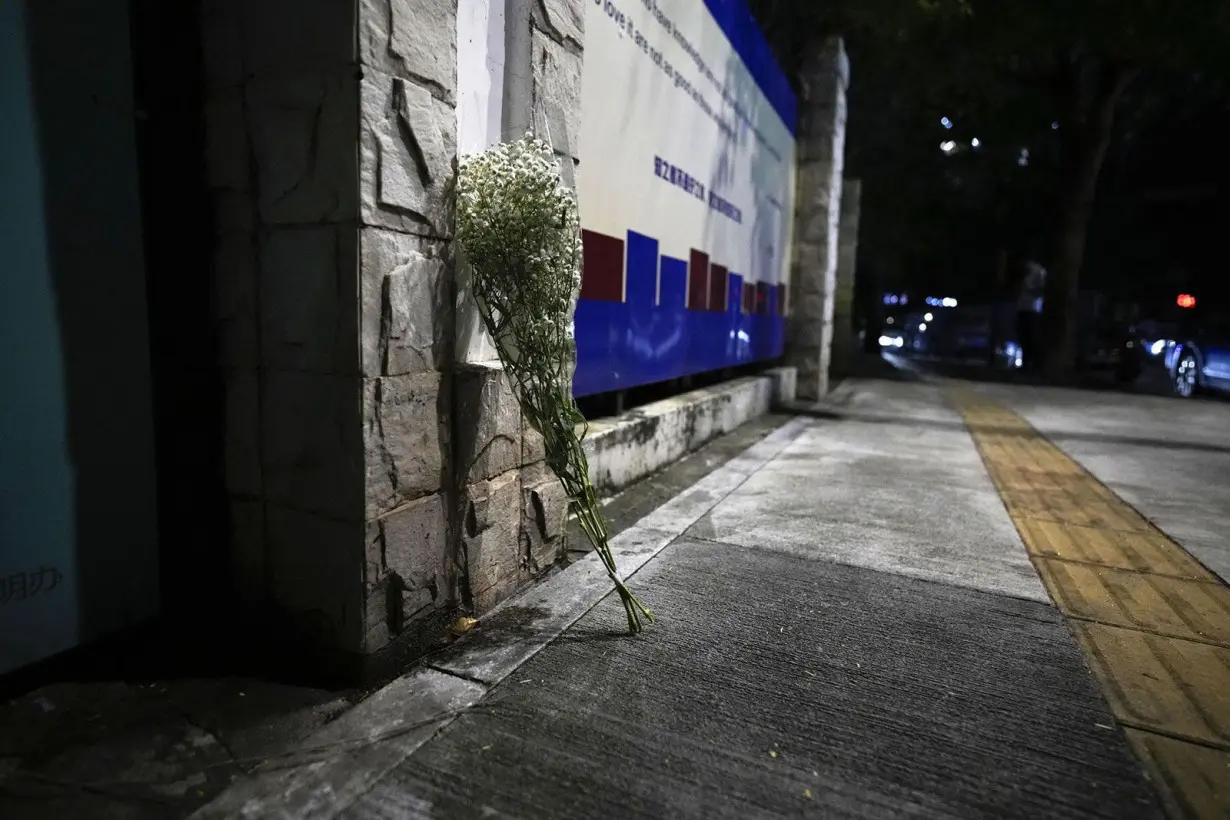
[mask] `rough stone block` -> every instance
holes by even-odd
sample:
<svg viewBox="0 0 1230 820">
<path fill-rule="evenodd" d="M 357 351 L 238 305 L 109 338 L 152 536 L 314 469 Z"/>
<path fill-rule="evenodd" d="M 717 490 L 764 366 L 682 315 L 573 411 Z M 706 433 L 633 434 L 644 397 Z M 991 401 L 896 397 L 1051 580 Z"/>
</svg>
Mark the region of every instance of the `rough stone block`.
<svg viewBox="0 0 1230 820">
<path fill-rule="evenodd" d="M 378 228 L 364 228 L 361 232 L 361 262 L 362 300 L 360 309 L 361 357 L 364 374 L 369 376 L 398 375 L 443 368 L 447 363 L 448 346 L 453 334 L 453 315 L 447 263 L 438 242 Z"/>
<path fill-rule="evenodd" d="M 263 501 L 232 498 L 229 503 L 230 559 L 230 576 L 232 585 L 241 602 L 249 606 L 257 606 L 265 602 L 266 594 L 265 533 Z"/>
<path fill-rule="evenodd" d="M 555 41 L 567 44 L 570 48 L 579 49 L 583 47 L 584 35 L 585 0 L 541 0 L 534 11 L 534 20 L 536 25 L 547 32 Z"/>
<path fill-rule="evenodd" d="M 399 632 L 411 621 L 422 615 L 423 611 L 444 604 L 450 593 L 450 547 L 445 501 L 441 494 L 433 494 L 408 503 L 378 520 L 381 537 L 389 624 L 393 632 Z"/>
<path fill-rule="evenodd" d="M 353 226 L 325 226 L 272 229 L 261 236 L 260 290 L 262 361 L 266 367 L 344 374 L 358 372 L 358 312 L 356 303 L 358 266 L 357 231 Z"/>
<path fill-rule="evenodd" d="M 446 185 L 451 176 L 456 149 L 456 111 L 452 105 L 435 98 L 423 87 L 405 79 L 374 71 L 365 71 L 361 84 L 360 176 L 362 217 L 365 224 L 380 225 L 423 235 L 444 235 L 447 231 Z"/>
<path fill-rule="evenodd" d="M 444 262 L 437 258 L 420 256 L 413 258 L 405 265 L 390 272 L 384 279 L 382 321 L 386 336 L 385 374 L 398 375 L 442 367 L 447 335 L 440 331 L 447 326 L 445 319 L 451 314 Z"/>
<path fill-rule="evenodd" d="M 797 401 L 818 401 L 824 398 L 828 392 L 828 376 L 827 367 L 822 367 L 818 361 L 800 361 L 798 366 Z"/>
<path fill-rule="evenodd" d="M 468 483 L 490 478 L 519 466 L 522 462 L 522 421 L 519 404 L 512 386 L 499 364 L 466 364 L 458 367 L 455 378 L 455 405 L 457 438 L 455 456 L 458 471 Z"/>
<path fill-rule="evenodd" d="M 361 651 L 365 617 L 362 551 L 363 525 L 362 521 L 347 522 L 269 503 L 265 512 L 271 598 L 278 607 L 295 618 L 311 639 L 322 645 L 352 651 Z"/>
<path fill-rule="evenodd" d="M 212 188 L 231 188 L 245 191 L 250 185 L 249 151 L 242 90 L 237 87 L 215 90 L 205 102 L 205 129 L 206 173 L 207 185 Z"/>
<path fill-rule="evenodd" d="M 796 235 L 798 243 L 813 243 L 818 250 L 827 248 L 827 244 L 831 228 L 832 217 L 830 211 L 831 205 L 818 203 L 807 209 L 807 213 L 800 213 L 799 217 L 796 222 Z"/>
<path fill-rule="evenodd" d="M 566 548 L 566 526 L 569 507 L 567 494 L 562 484 L 543 462 L 524 469 L 521 476 L 523 501 L 521 524 L 522 553 L 528 573 L 535 576 L 549 568 Z"/>
<path fill-rule="evenodd" d="M 218 362 L 222 367 L 256 368 L 260 362 L 257 308 L 257 269 L 255 236 L 251 234 L 232 233 L 218 237 L 214 248 L 213 263 L 214 317 L 218 335 Z"/>
<path fill-rule="evenodd" d="M 840 178 L 837 162 L 830 160 L 821 161 L 801 162 L 797 171 L 800 193 L 799 204 L 801 209 L 817 209 L 827 210 L 830 206 L 839 207 L 840 197 Z M 831 144 L 831 140 L 826 141 Z"/>
<path fill-rule="evenodd" d="M 340 0 L 244 0 L 235 4 L 242 10 L 244 66 L 248 73 L 258 76 L 271 73 L 290 73 L 308 70 L 341 68 L 355 65 L 355 13 L 353 3 Z"/>
<path fill-rule="evenodd" d="M 446 100 L 454 100 L 457 70 L 456 23 L 457 0 L 359 0 L 359 58 L 362 65 L 386 74 L 419 80 L 432 89 L 434 94 Z"/>
<path fill-rule="evenodd" d="M 260 377 L 256 369 L 230 369 L 224 373 L 225 407 L 225 435 L 224 444 L 225 488 L 231 494 L 256 498 L 262 494 L 260 391 Z"/>
<path fill-rule="evenodd" d="M 771 408 L 794 402 L 796 398 L 798 373 L 796 367 L 783 366 L 768 369 L 764 374 L 771 380 Z"/>
<path fill-rule="evenodd" d="M 520 470 L 514 470 L 495 478 L 468 485 L 463 492 L 463 531 L 462 538 L 471 596 L 475 610 L 480 614 L 487 611 L 514 592 L 521 582 L 523 570 L 522 554 L 519 546 L 522 508 Z"/>
<path fill-rule="evenodd" d="M 390 624 L 390 599 L 391 589 L 396 586 L 395 579 L 389 577 L 378 584 L 365 590 L 361 652 L 373 653 L 387 646 L 394 631 Z"/>
<path fill-rule="evenodd" d="M 534 128 L 539 137 L 548 139 L 557 153 L 576 157 L 580 132 L 581 104 L 581 80 L 582 58 L 555 42 L 536 28 L 531 36 Z"/>
<path fill-rule="evenodd" d="M 800 177 L 812 173 L 824 173 L 824 170 L 840 162 L 845 140 L 838 140 L 837 129 L 844 128 L 844 118 L 839 117 L 835 111 L 822 116 L 813 111 L 807 127 L 814 134 L 799 143 L 797 150 L 797 159 Z M 801 180 L 799 190 L 802 194 L 809 190 L 803 187 Z"/>
<path fill-rule="evenodd" d="M 275 370 L 262 372 L 262 421 L 261 436 L 264 489 L 266 500 L 292 508 L 319 512 L 340 519 L 363 520 L 362 424 L 360 414 L 360 385 L 358 377 Z"/>
<path fill-rule="evenodd" d="M 447 564 L 448 535 L 445 503 L 441 494 L 435 493 L 403 505 L 379 519 L 383 542 L 384 563 L 387 571 L 399 575 L 408 589 L 443 590 L 446 584 L 445 571 Z"/>
<path fill-rule="evenodd" d="M 805 81 L 804 87 L 808 89 L 807 102 L 815 100 L 815 89 L 832 85 L 844 90 L 848 87 L 850 68 L 850 63 L 841 37 L 828 37 L 820 49 L 810 49 L 799 72 Z"/>
<path fill-rule="evenodd" d="M 799 274 L 798 279 L 792 278 L 791 284 L 795 293 L 804 292 L 817 281 L 821 280 L 829 264 L 829 259 L 827 237 L 823 237 L 819 240 L 807 242 L 795 241 L 795 252 L 792 269 Z"/>
<path fill-rule="evenodd" d="M 254 77 L 247 85 L 247 113 L 259 190 L 259 211 L 266 224 L 294 224 L 353 221 L 357 213 L 357 184 L 356 162 L 358 122 L 358 91 L 353 68 Z"/>
<path fill-rule="evenodd" d="M 364 380 L 363 429 L 366 466 L 366 512 L 369 519 L 377 517 L 406 501 L 437 491 L 448 483 L 446 455 L 449 451 L 449 418 L 447 393 L 441 393 L 441 376 L 437 371 Z"/>
<path fill-rule="evenodd" d="M 541 433 L 534 429 L 526 418 L 522 415 L 522 455 L 521 462 L 524 466 L 543 461 L 546 457 L 545 442 Z"/>
</svg>

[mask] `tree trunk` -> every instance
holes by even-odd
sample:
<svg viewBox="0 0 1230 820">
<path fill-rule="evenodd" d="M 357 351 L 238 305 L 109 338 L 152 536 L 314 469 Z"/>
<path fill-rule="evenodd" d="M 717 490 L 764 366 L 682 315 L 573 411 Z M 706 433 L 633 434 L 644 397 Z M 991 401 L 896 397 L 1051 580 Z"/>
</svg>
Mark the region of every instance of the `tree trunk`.
<svg viewBox="0 0 1230 820">
<path fill-rule="evenodd" d="M 993 269 L 993 288 L 991 296 L 991 310 L 987 348 L 987 364 L 992 367 L 996 366 L 998 348 L 1004 343 L 1008 330 L 1006 326 L 1003 307 L 1008 295 L 1007 277 L 1008 263 L 1008 252 L 1002 240 L 995 254 Z M 1000 212 L 1002 217 L 1003 210 L 1001 206 Z M 1001 226 L 1001 241 L 1003 235 Z"/>
<path fill-rule="evenodd" d="M 1061 164 L 1052 259 L 1046 282 L 1043 322 L 1042 355 L 1045 371 L 1050 376 L 1063 376 L 1074 370 L 1078 299 L 1088 226 L 1100 171 L 1113 134 L 1115 106 L 1135 71 L 1120 65 L 1099 70 L 1086 60 L 1073 71 L 1067 122 L 1062 124 Z"/>
</svg>

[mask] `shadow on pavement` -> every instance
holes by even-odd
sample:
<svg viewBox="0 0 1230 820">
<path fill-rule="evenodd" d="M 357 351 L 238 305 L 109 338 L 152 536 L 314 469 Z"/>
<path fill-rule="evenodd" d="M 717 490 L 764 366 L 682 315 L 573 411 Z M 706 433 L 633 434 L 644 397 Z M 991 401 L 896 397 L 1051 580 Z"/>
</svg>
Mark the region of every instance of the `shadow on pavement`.
<svg viewBox="0 0 1230 820">
<path fill-rule="evenodd" d="M 954 430 L 969 429 L 963 421 L 846 412 L 840 410 L 794 405 L 790 411 L 796 415 L 826 420 L 874 424 L 925 427 Z M 1216 445 L 1175 440 L 1150 439 L 1127 436 L 1068 432 L 1047 434 L 1037 431 L 1051 441 L 1074 441 L 1146 447 L 1159 449 L 1224 454 L 1230 454 L 1230 445 Z M 979 431 L 983 433 L 1005 435 L 1022 435 L 1018 429 L 980 426 Z"/>
<path fill-rule="evenodd" d="M 834 373 L 834 386 L 850 379 L 873 379 L 890 381 L 909 382 L 921 380 L 920 374 L 909 369 L 896 366 L 882 355 L 859 352 L 849 363 L 843 372 Z"/>
<path fill-rule="evenodd" d="M 1110 372 L 1091 372 L 1074 374 L 1068 378 L 1056 379 L 1033 373 L 996 369 L 982 363 L 962 362 L 916 357 L 902 357 L 903 364 L 931 375 L 980 383 L 1072 389 L 1092 392 L 1169 397 L 1173 395 L 1165 372 L 1158 368 L 1149 368 L 1134 382 L 1117 382 Z"/>
</svg>

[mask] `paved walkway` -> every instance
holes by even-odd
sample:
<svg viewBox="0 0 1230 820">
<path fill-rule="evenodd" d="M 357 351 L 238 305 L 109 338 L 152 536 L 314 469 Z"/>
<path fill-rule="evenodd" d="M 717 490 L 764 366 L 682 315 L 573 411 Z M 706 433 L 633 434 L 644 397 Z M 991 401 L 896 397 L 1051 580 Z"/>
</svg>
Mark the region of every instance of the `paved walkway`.
<svg viewBox="0 0 1230 820">
<path fill-rule="evenodd" d="M 618 559 L 659 622 L 639 638 L 622 635 L 623 613 L 591 555 L 486 618 L 474 635 L 327 728 L 297 761 L 272 766 L 203 809 L 197 816 L 392 818 L 1125 817 L 1226 817 L 1230 807 L 1230 600 L 1225 582 L 1226 491 L 1208 486 L 1230 463 L 1225 445 L 1189 432 L 1167 435 L 1162 405 L 1126 410 L 1081 393 L 923 382 L 866 381 L 846 384 L 823 411 L 786 421 L 623 530 L 616 540 Z M 1185 411 L 1230 430 L 1226 406 L 1202 405 Z M 1171 483 L 1166 490 L 1141 481 L 1152 469 Z M 1187 447 L 1158 448 L 1158 440 L 1187 442 Z M 1170 531 L 1168 537 L 1121 498 Z"/>
</svg>

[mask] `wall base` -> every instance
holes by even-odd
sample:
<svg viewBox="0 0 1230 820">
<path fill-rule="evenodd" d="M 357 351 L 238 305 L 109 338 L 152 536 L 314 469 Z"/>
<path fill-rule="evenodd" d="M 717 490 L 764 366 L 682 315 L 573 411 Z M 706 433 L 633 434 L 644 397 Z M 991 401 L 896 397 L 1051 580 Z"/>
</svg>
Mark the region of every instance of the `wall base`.
<svg viewBox="0 0 1230 820">
<path fill-rule="evenodd" d="M 640 407 L 617 417 L 592 421 L 583 444 L 589 461 L 590 480 L 599 494 L 616 492 L 676 461 L 716 437 L 729 432 L 744 423 L 767 412 L 778 403 L 794 400 L 795 370 L 792 366 L 769 369 L 764 375 L 741 378 Z"/>
</svg>

